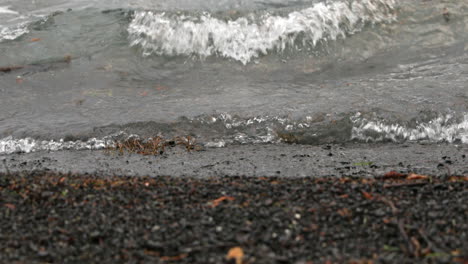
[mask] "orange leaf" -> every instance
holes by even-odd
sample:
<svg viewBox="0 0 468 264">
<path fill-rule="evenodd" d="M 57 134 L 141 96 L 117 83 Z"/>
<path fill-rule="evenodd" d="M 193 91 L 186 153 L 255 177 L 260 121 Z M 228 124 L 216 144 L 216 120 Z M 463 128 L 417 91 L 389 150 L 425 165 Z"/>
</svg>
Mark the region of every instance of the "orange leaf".
<svg viewBox="0 0 468 264">
<path fill-rule="evenodd" d="M 407 177 L 406 179 L 409 180 L 427 179 L 430 177 L 426 175 L 414 174 L 416 173 L 410 173 Z"/>
<path fill-rule="evenodd" d="M 160 253 L 155 251 L 148 250 L 144 250 L 144 253 L 147 255 L 158 257 L 160 256 Z"/>
<path fill-rule="evenodd" d="M 341 198 L 349 198 L 349 195 L 348 194 L 344 194 L 339 196 Z"/>
<path fill-rule="evenodd" d="M 453 258 L 454 263 L 468 264 L 468 260 L 467 258 L 459 257 L 455 257 L 457 258 Z"/>
<path fill-rule="evenodd" d="M 372 200 L 373 199 L 373 195 L 367 192 L 363 191 L 361 191 L 361 192 L 364 197 L 365 198 L 369 200 Z"/>
<path fill-rule="evenodd" d="M 347 216 L 351 216 L 351 213 L 349 209 L 345 208 L 344 208 L 342 209 L 341 209 L 337 211 L 338 213 L 339 214 L 343 217 Z"/>
<path fill-rule="evenodd" d="M 212 201 L 211 203 L 212 203 L 211 207 L 213 207 L 213 208 L 218 206 L 222 201 L 227 200 L 232 201 L 236 199 L 233 197 L 227 196 L 223 196 L 219 198 Z"/>
<path fill-rule="evenodd" d="M 238 247 L 234 247 L 229 250 L 226 256 L 227 261 L 228 260 L 235 259 L 236 264 L 242 264 L 242 260 L 244 256 L 244 252 L 243 252 L 242 248 Z"/>
<path fill-rule="evenodd" d="M 165 86 L 161 85 L 157 85 L 153 87 L 155 88 L 155 89 L 159 91 L 162 91 L 170 89 L 169 88 Z"/>
<path fill-rule="evenodd" d="M 449 179 L 449 181 L 453 182 L 462 181 L 468 181 L 468 176 L 451 176 Z"/>
<path fill-rule="evenodd" d="M 392 220 L 387 218 L 384 218 L 383 221 L 386 225 L 387 224 L 391 223 Z"/>
<path fill-rule="evenodd" d="M 29 41 L 32 42 L 36 42 L 42 40 L 39 38 L 33 38 Z"/>
<path fill-rule="evenodd" d="M 338 181 L 341 183 L 346 183 L 352 181 L 351 179 L 347 178 L 340 178 Z"/>
<path fill-rule="evenodd" d="M 397 178 L 401 178 L 406 176 L 405 174 L 399 173 L 395 171 L 389 171 L 391 172 L 387 172 L 384 176 L 384 179 Z"/>
<path fill-rule="evenodd" d="M 117 181 L 113 181 L 109 184 L 113 187 L 114 187 L 122 185 L 126 182 L 118 180 Z"/>
<path fill-rule="evenodd" d="M 3 205 L 11 210 L 15 210 L 16 208 L 17 207 L 13 204 L 7 203 Z"/>
<path fill-rule="evenodd" d="M 361 183 L 364 184 L 373 184 L 374 182 L 374 180 L 370 179 L 361 179 Z"/>
</svg>

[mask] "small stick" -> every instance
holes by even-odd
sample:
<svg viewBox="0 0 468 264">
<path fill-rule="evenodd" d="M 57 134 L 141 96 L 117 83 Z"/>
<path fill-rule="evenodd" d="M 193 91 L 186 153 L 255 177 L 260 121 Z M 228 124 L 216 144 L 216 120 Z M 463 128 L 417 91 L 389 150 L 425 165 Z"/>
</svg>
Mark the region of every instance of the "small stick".
<svg viewBox="0 0 468 264">
<path fill-rule="evenodd" d="M 413 245 L 410 240 L 406 231 L 405 230 L 404 225 L 402 220 L 399 220 L 398 223 L 398 225 L 400 233 L 405 240 L 405 241 L 407 244 L 408 249 L 410 254 L 414 255 L 413 246 Z"/>
<path fill-rule="evenodd" d="M 409 187 L 420 186 L 428 184 L 430 182 L 420 182 L 416 183 L 411 183 L 395 184 L 386 184 L 382 187 L 386 188 L 390 188 L 405 187 Z"/>
<path fill-rule="evenodd" d="M 417 238 L 414 236 L 412 236 L 410 242 L 411 240 L 411 242 L 415 249 L 414 250 L 413 255 L 416 257 L 420 257 L 421 247 L 421 245 Z"/>
<path fill-rule="evenodd" d="M 12 66 L 10 67 L 0 67 L 0 72 L 7 73 L 11 72 L 15 70 L 23 69 L 25 67 L 23 66 Z"/>
<path fill-rule="evenodd" d="M 441 250 L 432 243 L 433 242 L 429 240 L 429 239 L 421 227 L 420 229 L 419 227 L 418 232 L 420 235 L 425 241 L 428 245 L 431 250 L 434 251 L 443 251 Z"/>
<path fill-rule="evenodd" d="M 398 208 L 395 206 L 393 202 L 384 197 L 379 197 L 379 200 L 386 204 L 387 205 L 392 209 L 392 213 L 395 215 L 397 215 L 399 212 Z"/>
</svg>

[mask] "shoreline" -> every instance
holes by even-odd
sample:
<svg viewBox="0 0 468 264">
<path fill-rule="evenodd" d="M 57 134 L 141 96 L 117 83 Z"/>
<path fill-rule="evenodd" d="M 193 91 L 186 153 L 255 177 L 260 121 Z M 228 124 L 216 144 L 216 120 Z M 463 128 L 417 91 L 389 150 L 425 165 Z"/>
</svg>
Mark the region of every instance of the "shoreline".
<svg viewBox="0 0 468 264">
<path fill-rule="evenodd" d="M 67 173 L 132 176 L 172 176 L 176 177 L 237 176 L 249 176 L 260 177 L 264 176 L 293 177 L 304 177 L 313 175 L 315 177 L 341 177 L 357 175 L 361 177 L 373 177 L 382 175 L 391 170 L 403 173 L 415 173 L 435 176 L 468 175 L 468 145 L 442 144 L 429 144 L 407 143 L 403 144 L 381 143 L 348 143 L 316 146 L 306 145 L 282 144 L 234 145 L 222 148 L 208 148 L 202 151 L 188 151 L 182 147 L 167 148 L 163 155 L 146 155 L 132 154 L 125 152 L 121 156 L 117 151 L 95 150 L 40 152 L 17 154 L 12 154 L 0 156 L 0 172 L 7 172 L 7 167 L 10 172 L 31 171 L 50 171 Z"/>
<path fill-rule="evenodd" d="M 276 145 L 242 145 L 188 152 L 182 147 L 168 148 L 163 156 L 147 156 L 126 153 L 121 155 L 104 151 L 65 151 L 16 154 L 0 157 L 4 164 L 0 172 L 0 262 L 58 262 L 65 263 L 88 262 L 115 263 L 235 263 L 225 257 L 234 248 L 243 264 L 258 263 L 464 263 L 468 260 L 468 206 L 468 187 L 467 146 L 443 144 L 356 144 L 313 146 L 280 144 Z M 416 177 L 398 176 L 398 173 L 420 173 Z"/>
</svg>

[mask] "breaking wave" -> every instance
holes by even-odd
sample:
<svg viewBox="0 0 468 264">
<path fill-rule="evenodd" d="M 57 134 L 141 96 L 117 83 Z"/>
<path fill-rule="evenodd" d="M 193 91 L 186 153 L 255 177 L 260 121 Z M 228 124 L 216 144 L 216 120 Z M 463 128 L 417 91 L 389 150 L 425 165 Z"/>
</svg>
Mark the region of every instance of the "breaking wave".
<svg viewBox="0 0 468 264">
<path fill-rule="evenodd" d="M 334 40 L 359 31 L 366 25 L 380 23 L 388 23 L 396 20 L 396 14 L 395 10 L 397 0 L 344 0 L 342 1 L 328 1 L 317 3 L 311 7 L 290 13 L 285 16 L 274 15 L 267 13 L 262 15 L 251 14 L 235 19 L 220 19 L 207 12 L 197 16 L 172 13 L 146 11 L 136 12 L 133 19 L 128 28 L 130 45 L 140 47 L 145 57 L 152 54 L 171 56 L 181 55 L 205 57 L 215 55 L 236 60 L 246 64 L 255 58 L 274 50 L 281 52 L 290 47 L 313 47 L 322 41 Z"/>
<path fill-rule="evenodd" d="M 451 143 L 460 142 L 468 145 L 468 114 L 465 114 L 461 120 L 457 121 L 452 115 L 449 114 L 444 116 L 440 116 L 428 122 L 417 124 L 414 128 L 396 123 L 393 124 L 385 121 L 375 121 L 364 119 L 356 120 L 355 125 L 352 130 L 352 139 L 369 142 L 384 141 L 386 140 L 395 142 L 427 140 L 431 142 L 446 142 Z"/>
<path fill-rule="evenodd" d="M 19 13 L 15 11 L 10 9 L 9 6 L 0 6 L 0 14 L 18 15 Z"/>
<path fill-rule="evenodd" d="M 86 141 L 64 141 L 63 139 L 58 141 L 50 140 L 36 140 L 31 138 L 15 139 L 10 136 L 0 140 L 0 154 L 25 153 L 35 152 L 40 151 L 48 151 L 71 150 L 94 150 L 101 149 L 105 147 L 107 143 L 107 139 L 97 139 L 93 138 Z"/>
<path fill-rule="evenodd" d="M 0 25 L 0 42 L 6 41 L 9 40 L 14 40 L 24 35 L 25 34 L 29 33 L 29 31 L 27 27 L 27 23 L 20 23 L 20 24 L 12 26 L 4 26 Z"/>
<path fill-rule="evenodd" d="M 2 42 L 8 40 L 13 40 L 23 35 L 28 33 L 29 31 L 27 27 L 27 23 L 23 22 L 22 22 L 15 25 L 1 25 L 0 23 L 0 42 Z M 13 10 L 9 9 L 9 7 L 7 6 L 0 6 L 0 18 L 3 16 L 7 16 L 7 18 L 11 16 L 15 17 L 19 15 L 19 13 Z"/>
<path fill-rule="evenodd" d="M 223 147 L 234 144 L 256 144 L 285 142 L 290 143 L 319 145 L 333 143 L 344 143 L 352 141 L 371 142 L 389 141 L 397 143 L 425 141 L 435 143 L 443 142 L 468 144 L 468 114 L 464 114 L 460 119 L 451 114 L 441 115 L 427 122 L 420 122 L 403 124 L 368 119 L 358 113 L 351 116 L 345 117 L 341 120 L 320 120 L 309 116 L 302 120 L 293 121 L 286 118 L 262 116 L 244 119 L 226 114 L 222 114 L 214 116 L 203 116 L 192 119 L 186 119 L 180 120 L 176 130 L 182 131 L 181 127 L 188 127 L 186 132 L 192 132 L 200 144 L 206 147 Z M 39 140 L 31 138 L 16 139 L 10 136 L 0 140 L 0 156 L 15 153 L 27 153 L 39 151 L 79 150 L 96 150 L 111 146 L 116 142 L 130 138 L 148 138 L 148 134 L 170 138 L 176 135 L 155 130 L 157 126 L 149 125 L 152 130 L 136 134 L 132 130 L 138 124 L 115 126 L 119 131 L 101 138 L 93 137 L 87 140 Z M 171 124 L 160 124 L 167 127 Z M 149 124 L 141 124 L 141 128 Z"/>
</svg>

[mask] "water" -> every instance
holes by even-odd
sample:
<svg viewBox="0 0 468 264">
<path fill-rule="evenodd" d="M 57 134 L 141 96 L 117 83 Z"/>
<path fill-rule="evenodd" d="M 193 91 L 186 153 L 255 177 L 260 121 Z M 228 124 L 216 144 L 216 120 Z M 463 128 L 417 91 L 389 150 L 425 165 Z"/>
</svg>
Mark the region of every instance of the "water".
<svg viewBox="0 0 468 264">
<path fill-rule="evenodd" d="M 167 137 L 191 135 L 208 147 L 221 147 L 233 144 L 246 144 L 288 142 L 303 144 L 321 144 L 353 141 L 370 142 L 393 142 L 416 141 L 428 144 L 441 142 L 468 144 L 468 0 L 426 1 L 421 0 L 405 1 L 393 0 L 223 1 L 199 0 L 156 1 L 144 0 L 129 1 L 63 0 L 0 0 L 0 67 L 23 66 L 10 72 L 0 72 L 0 154 L 46 150 L 81 149 L 99 149 L 116 139 L 134 136 L 145 138 L 157 135 Z"/>
</svg>

